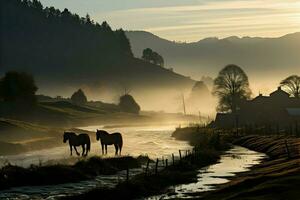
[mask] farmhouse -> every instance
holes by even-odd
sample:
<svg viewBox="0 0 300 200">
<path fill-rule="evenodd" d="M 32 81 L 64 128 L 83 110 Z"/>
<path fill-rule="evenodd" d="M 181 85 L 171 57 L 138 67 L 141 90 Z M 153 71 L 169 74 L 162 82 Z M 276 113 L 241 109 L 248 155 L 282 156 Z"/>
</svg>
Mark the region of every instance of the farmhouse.
<svg viewBox="0 0 300 200">
<path fill-rule="evenodd" d="M 222 113 L 217 113 L 215 121 L 213 124 L 214 127 L 221 128 L 244 127 L 266 127 L 271 130 L 277 129 L 282 129 L 296 131 L 300 130 L 300 99 L 294 97 L 290 97 L 288 93 L 282 90 L 280 86 L 279 88 L 268 96 L 264 96 L 261 94 L 253 99 L 249 100 L 244 100 L 241 104 L 236 114 Z"/>
</svg>

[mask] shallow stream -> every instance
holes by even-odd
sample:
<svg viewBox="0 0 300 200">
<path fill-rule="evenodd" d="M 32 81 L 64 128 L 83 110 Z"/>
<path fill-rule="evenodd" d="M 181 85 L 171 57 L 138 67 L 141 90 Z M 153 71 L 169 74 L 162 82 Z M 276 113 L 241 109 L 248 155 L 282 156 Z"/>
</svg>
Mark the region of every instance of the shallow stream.
<svg viewBox="0 0 300 200">
<path fill-rule="evenodd" d="M 219 162 L 213 165 L 208 166 L 203 168 L 198 171 L 198 175 L 197 182 L 195 183 L 177 185 L 169 188 L 169 192 L 170 193 L 151 197 L 145 199 L 149 200 L 186 198 L 197 197 L 197 193 L 213 190 L 215 189 L 216 185 L 225 183 L 229 181 L 229 178 L 232 178 L 236 173 L 248 171 L 250 167 L 254 165 L 259 164 L 266 155 L 262 153 L 256 152 L 243 147 L 238 146 L 234 146 L 234 147 L 221 156 L 221 158 Z"/>
</svg>

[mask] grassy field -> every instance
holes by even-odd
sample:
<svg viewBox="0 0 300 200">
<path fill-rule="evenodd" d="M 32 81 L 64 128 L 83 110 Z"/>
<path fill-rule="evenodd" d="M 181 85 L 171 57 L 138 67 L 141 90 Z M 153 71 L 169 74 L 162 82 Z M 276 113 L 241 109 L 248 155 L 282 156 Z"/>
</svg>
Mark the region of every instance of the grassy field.
<svg viewBox="0 0 300 200">
<path fill-rule="evenodd" d="M 17 120 L 8 119 L 0 118 L 0 155 L 9 155 L 14 154 L 23 153 L 27 151 L 36 150 L 42 149 L 46 147 L 54 147 L 64 145 L 62 142 L 62 137 L 63 133 L 66 129 L 59 127 L 60 128 L 49 127 L 28 122 Z M 91 135 L 92 140 L 95 140 L 94 133 L 77 129 L 68 129 L 77 132 L 83 132 L 87 133 Z"/>
<path fill-rule="evenodd" d="M 122 112 L 115 107 L 109 104 L 105 104 L 102 106 L 96 106 L 93 104 L 89 104 L 82 106 L 75 105 L 69 102 L 63 101 L 59 101 L 57 102 L 41 102 L 36 106 L 27 111 L 25 110 L 21 112 L 22 108 L 18 109 L 13 106 L 3 102 L 0 102 L 0 114 L 7 119 L 14 119 L 31 123 L 38 124 L 49 127 L 63 128 L 78 127 L 86 126 L 90 125 L 130 124 L 158 123 L 174 121 L 187 122 L 193 122 L 198 120 L 197 116 L 189 115 L 185 115 L 178 113 L 170 113 L 142 111 L 138 114 L 135 114 Z M 12 108 L 7 110 L 6 106 Z"/>
</svg>

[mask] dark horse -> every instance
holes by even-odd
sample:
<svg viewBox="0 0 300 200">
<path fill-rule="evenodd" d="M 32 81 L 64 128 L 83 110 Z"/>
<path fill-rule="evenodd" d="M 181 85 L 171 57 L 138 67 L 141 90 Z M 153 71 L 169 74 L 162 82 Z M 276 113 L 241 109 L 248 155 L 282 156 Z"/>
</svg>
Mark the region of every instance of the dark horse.
<svg viewBox="0 0 300 200">
<path fill-rule="evenodd" d="M 104 146 L 105 148 L 105 154 L 107 154 L 107 145 L 111 145 L 114 144 L 115 148 L 115 155 L 118 155 L 118 149 L 121 156 L 122 145 L 123 147 L 123 141 L 122 136 L 119 132 L 110 134 L 109 133 L 103 130 L 97 130 L 96 135 L 97 142 L 100 138 L 101 139 L 102 153 L 103 155 L 104 153 Z"/>
<path fill-rule="evenodd" d="M 77 150 L 76 147 L 77 146 L 82 146 L 82 156 L 87 156 L 89 151 L 90 151 L 90 146 L 91 144 L 90 139 L 88 134 L 81 134 L 77 135 L 73 132 L 64 132 L 63 138 L 63 142 L 66 143 L 68 139 L 69 141 L 70 150 L 71 154 L 70 154 L 72 157 L 72 148 L 73 146 L 75 150 L 77 155 L 79 156 L 80 155 Z"/>
</svg>

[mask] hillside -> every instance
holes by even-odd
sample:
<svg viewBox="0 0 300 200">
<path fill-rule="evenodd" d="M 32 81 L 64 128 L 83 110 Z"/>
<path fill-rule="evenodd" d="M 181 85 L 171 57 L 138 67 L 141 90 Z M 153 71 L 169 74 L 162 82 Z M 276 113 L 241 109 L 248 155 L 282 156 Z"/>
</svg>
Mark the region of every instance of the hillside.
<svg viewBox="0 0 300 200">
<path fill-rule="evenodd" d="M 70 90 L 80 87 L 88 88 L 88 94 L 94 98 L 98 97 L 99 88 L 106 90 L 115 89 L 123 92 L 125 87 L 135 91 L 143 90 L 157 86 L 162 88 L 173 89 L 189 87 L 193 84 L 193 80 L 158 66 L 147 63 L 139 59 L 133 57 L 130 44 L 122 29 L 113 31 L 106 22 L 99 24 L 94 22 L 89 16 L 81 17 L 76 14 L 70 13 L 67 8 L 61 11 L 51 7 L 44 8 L 39 1 L 3 0 L 1 3 L 1 33 L 0 42 L 1 46 L 0 65 L 0 76 L 7 71 L 12 70 L 26 71 L 34 75 L 40 89 L 44 93 L 54 91 L 51 95 L 63 95 L 70 94 Z"/>
<path fill-rule="evenodd" d="M 134 55 L 140 57 L 143 49 L 149 47 L 161 54 L 164 58 L 167 66 L 172 66 L 177 72 L 192 76 L 197 79 L 204 75 L 215 76 L 220 69 L 227 64 L 234 63 L 242 66 L 252 79 L 262 81 L 271 70 L 273 78 L 279 78 L 278 82 L 287 75 L 293 73 L 300 74 L 300 59 L 299 55 L 300 47 L 300 33 L 289 34 L 278 38 L 256 38 L 246 37 L 240 38 L 235 36 L 222 39 L 214 38 L 208 38 L 192 43 L 178 43 L 166 40 L 148 32 L 140 31 L 128 31 L 126 34 L 130 41 Z"/>
</svg>

